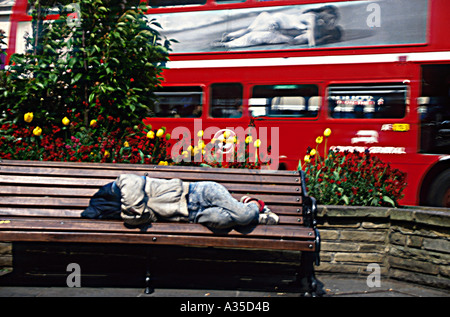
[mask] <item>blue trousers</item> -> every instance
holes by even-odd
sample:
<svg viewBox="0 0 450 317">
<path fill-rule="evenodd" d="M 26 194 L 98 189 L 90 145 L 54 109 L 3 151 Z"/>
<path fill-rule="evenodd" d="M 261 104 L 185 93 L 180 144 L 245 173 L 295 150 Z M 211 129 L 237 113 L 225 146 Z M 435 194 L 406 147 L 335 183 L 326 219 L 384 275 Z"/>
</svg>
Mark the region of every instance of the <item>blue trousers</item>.
<svg viewBox="0 0 450 317">
<path fill-rule="evenodd" d="M 206 181 L 204 182 L 195 182 L 190 184 L 188 199 L 189 221 L 195 223 L 199 223 L 214 229 L 226 229 L 237 226 L 245 226 L 251 224 L 258 224 L 259 210 L 256 204 L 252 203 L 244 204 L 234 199 L 227 189 L 222 185 L 215 182 Z"/>
</svg>

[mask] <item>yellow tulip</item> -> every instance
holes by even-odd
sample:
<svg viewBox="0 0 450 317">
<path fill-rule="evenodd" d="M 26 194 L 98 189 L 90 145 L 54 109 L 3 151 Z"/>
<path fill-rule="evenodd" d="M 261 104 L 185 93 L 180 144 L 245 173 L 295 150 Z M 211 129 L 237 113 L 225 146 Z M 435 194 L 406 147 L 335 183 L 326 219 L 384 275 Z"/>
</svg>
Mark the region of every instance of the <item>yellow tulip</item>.
<svg viewBox="0 0 450 317">
<path fill-rule="evenodd" d="M 152 139 L 154 139 L 155 135 L 154 131 L 149 131 L 147 134 L 147 138 Z"/>
<path fill-rule="evenodd" d="M 128 141 L 125 141 L 124 143 L 124 147 L 129 147 L 130 146 Z"/>
<path fill-rule="evenodd" d="M 33 129 L 33 134 L 36 136 L 40 136 L 42 134 L 42 130 L 38 125 L 37 127 Z"/>
<path fill-rule="evenodd" d="M 194 156 L 200 153 L 200 149 L 196 146 L 193 148 L 193 152 Z"/>
<path fill-rule="evenodd" d="M 308 163 L 310 162 L 310 155 L 305 155 L 304 160 L 307 164 Z"/>
<path fill-rule="evenodd" d="M 67 126 L 70 122 L 70 120 L 66 117 L 65 116 L 62 120 L 62 123 Z"/>
<path fill-rule="evenodd" d="M 110 152 L 107 150 L 105 150 L 104 155 L 105 159 L 106 158 L 110 157 Z"/>
<path fill-rule="evenodd" d="M 329 137 L 331 134 L 331 130 L 332 129 L 329 128 L 325 129 L 324 134 L 325 137 Z"/>
<path fill-rule="evenodd" d="M 24 117 L 25 122 L 29 123 L 33 120 L 34 114 L 33 116 L 33 112 L 29 112 L 25 114 Z"/>
<path fill-rule="evenodd" d="M 309 155 L 312 156 L 316 155 L 316 151 L 317 150 L 313 149 L 311 150 Z"/>
<path fill-rule="evenodd" d="M 247 136 L 245 140 L 245 143 L 248 144 L 251 142 L 252 142 L 252 136 Z"/>
<path fill-rule="evenodd" d="M 203 137 L 204 133 L 204 131 L 203 130 L 199 130 L 197 134 L 198 137 L 201 138 Z"/>
<path fill-rule="evenodd" d="M 97 122 L 98 121 L 94 119 L 90 121 L 90 125 L 91 127 L 95 125 L 96 125 Z"/>
<path fill-rule="evenodd" d="M 316 138 L 316 142 L 317 144 L 321 144 L 323 141 L 323 136 L 319 136 Z"/>
<path fill-rule="evenodd" d="M 257 148 L 259 148 L 261 144 L 261 140 L 259 139 L 258 139 L 254 142 L 254 146 Z"/>
<path fill-rule="evenodd" d="M 163 136 L 164 132 L 164 130 L 162 129 L 158 129 L 156 133 L 156 136 L 159 137 Z"/>
</svg>

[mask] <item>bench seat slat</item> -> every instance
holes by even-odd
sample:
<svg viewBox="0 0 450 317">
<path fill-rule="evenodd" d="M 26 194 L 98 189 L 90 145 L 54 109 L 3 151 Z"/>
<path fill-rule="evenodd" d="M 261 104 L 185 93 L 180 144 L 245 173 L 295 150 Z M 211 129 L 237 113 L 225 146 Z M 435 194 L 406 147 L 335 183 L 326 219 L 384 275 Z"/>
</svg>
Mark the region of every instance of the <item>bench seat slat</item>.
<svg viewBox="0 0 450 317">
<path fill-rule="evenodd" d="M 4 231 L 0 236 L 1 240 L 22 241 L 57 242 L 99 243 L 141 244 L 179 245 L 190 246 L 208 246 L 232 248 L 249 248 L 271 250 L 314 251 L 314 243 L 306 241 L 291 241 L 271 239 L 254 239 L 249 237 L 243 238 L 225 238 L 218 236 L 201 236 L 195 237 L 183 235 L 165 235 L 155 234 L 150 237 L 140 234 L 112 233 L 97 233 L 59 232 L 12 232 Z"/>
<path fill-rule="evenodd" d="M 250 248 L 272 250 L 314 251 L 315 247 L 313 241 L 302 241 L 278 239 L 266 239 L 247 237 L 224 237 L 215 235 L 205 236 L 179 235 L 157 234 L 143 234 L 121 233 L 99 232 L 92 232 L 42 231 L 0 231 L 0 240 L 5 241 L 27 241 L 50 242 L 69 242 L 92 243 L 109 243 L 132 244 L 151 244 L 174 245 L 197 246 L 206 246 L 236 248 Z"/>
<path fill-rule="evenodd" d="M 138 228 L 129 228 L 125 226 L 122 221 L 116 220 L 105 220 L 93 221 L 86 219 L 49 218 L 33 219 L 21 217 L 0 217 L 0 233 L 5 230 L 10 230 L 12 229 L 22 231 L 32 230 L 65 231 L 124 232 L 133 232 L 145 234 L 163 233 L 176 235 L 180 234 L 207 235 L 215 234 L 210 230 L 199 224 L 157 222 L 145 229 L 145 232 Z M 278 225 L 279 226 L 256 226 L 246 231 L 239 232 L 238 230 L 232 230 L 224 235 L 228 236 L 256 236 L 265 238 L 273 237 L 283 239 L 305 239 L 310 240 L 313 235 L 313 230 L 309 228 Z"/>
</svg>

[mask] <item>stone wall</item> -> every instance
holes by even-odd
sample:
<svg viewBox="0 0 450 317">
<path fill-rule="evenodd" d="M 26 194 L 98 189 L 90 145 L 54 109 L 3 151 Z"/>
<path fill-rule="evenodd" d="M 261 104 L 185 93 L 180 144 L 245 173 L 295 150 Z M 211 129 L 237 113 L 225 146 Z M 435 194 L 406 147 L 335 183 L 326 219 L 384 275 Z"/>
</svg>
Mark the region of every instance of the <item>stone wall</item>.
<svg viewBox="0 0 450 317">
<path fill-rule="evenodd" d="M 367 266 L 372 263 L 378 264 L 381 269 L 382 276 L 443 288 L 450 289 L 450 211 L 445 209 L 418 208 L 404 209 L 360 207 L 320 206 L 318 214 L 318 227 L 320 231 L 322 240 L 321 257 L 321 264 L 316 268 L 317 272 L 330 273 L 368 274 L 373 272 Z"/>
</svg>

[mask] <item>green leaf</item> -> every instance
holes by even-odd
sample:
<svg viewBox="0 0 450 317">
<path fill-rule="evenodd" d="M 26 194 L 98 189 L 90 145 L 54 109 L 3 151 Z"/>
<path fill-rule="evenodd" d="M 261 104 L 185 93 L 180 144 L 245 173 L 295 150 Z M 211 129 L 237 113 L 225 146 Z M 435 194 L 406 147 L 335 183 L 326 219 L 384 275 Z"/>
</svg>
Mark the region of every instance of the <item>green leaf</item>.
<svg viewBox="0 0 450 317">
<path fill-rule="evenodd" d="M 56 74 L 52 73 L 49 75 L 49 79 L 54 83 L 56 83 L 56 82 L 58 78 L 58 76 Z"/>
<path fill-rule="evenodd" d="M 383 198 L 382 198 L 384 202 L 391 204 L 394 208 L 395 207 L 395 203 L 391 198 L 387 196 L 383 196 Z"/>
<path fill-rule="evenodd" d="M 345 195 L 344 194 L 341 198 L 342 202 L 343 200 L 345 204 L 348 205 L 349 203 L 349 198 Z"/>
<path fill-rule="evenodd" d="M 72 79 L 71 84 L 73 84 L 79 81 L 79 80 L 82 76 L 82 73 L 77 73 Z"/>
<path fill-rule="evenodd" d="M 89 103 L 92 103 L 95 97 L 95 93 L 91 93 L 89 96 Z"/>
</svg>

